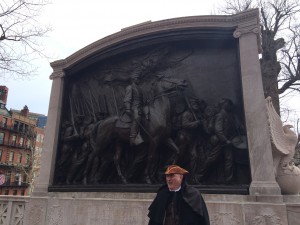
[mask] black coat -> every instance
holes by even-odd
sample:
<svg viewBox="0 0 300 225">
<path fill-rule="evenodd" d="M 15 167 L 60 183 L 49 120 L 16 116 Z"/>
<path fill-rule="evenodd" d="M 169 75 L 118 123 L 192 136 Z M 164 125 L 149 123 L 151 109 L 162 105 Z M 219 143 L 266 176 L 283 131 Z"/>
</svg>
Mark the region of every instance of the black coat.
<svg viewBox="0 0 300 225">
<path fill-rule="evenodd" d="M 183 181 L 181 189 L 177 194 L 178 194 L 177 208 L 179 209 L 179 217 L 180 225 L 210 225 L 208 213 L 205 203 L 201 195 L 198 190 L 194 188 L 189 186 Z M 150 218 L 149 225 L 163 225 L 166 209 L 172 198 L 173 192 L 169 191 L 167 185 L 160 188 L 154 200 L 150 206 L 148 216 Z"/>
</svg>

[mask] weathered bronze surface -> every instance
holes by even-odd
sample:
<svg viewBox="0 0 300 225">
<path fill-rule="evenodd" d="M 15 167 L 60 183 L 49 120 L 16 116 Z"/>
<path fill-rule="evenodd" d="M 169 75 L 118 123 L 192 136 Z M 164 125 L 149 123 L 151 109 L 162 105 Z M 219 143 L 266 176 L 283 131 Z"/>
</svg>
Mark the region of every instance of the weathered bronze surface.
<svg viewBox="0 0 300 225">
<path fill-rule="evenodd" d="M 241 91 L 238 48 L 238 40 L 228 35 L 212 38 L 198 36 L 192 37 L 181 35 L 178 39 L 174 38 L 154 41 L 145 40 L 133 42 L 129 47 L 119 46 L 105 54 L 99 54 L 84 66 L 66 71 L 62 114 L 59 143 L 57 147 L 57 155 L 54 186 L 73 186 L 80 187 L 103 184 L 145 184 L 154 185 L 162 182 L 164 169 L 167 165 L 175 163 L 190 171 L 189 180 L 192 185 L 238 185 L 242 186 L 250 184 L 250 169 L 244 122 L 243 102 Z"/>
</svg>

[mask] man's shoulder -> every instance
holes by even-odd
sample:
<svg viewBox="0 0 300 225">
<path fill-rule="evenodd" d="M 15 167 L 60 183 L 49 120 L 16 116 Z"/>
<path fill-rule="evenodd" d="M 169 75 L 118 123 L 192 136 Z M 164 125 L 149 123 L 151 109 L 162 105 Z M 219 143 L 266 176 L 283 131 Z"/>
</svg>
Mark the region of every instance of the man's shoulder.
<svg viewBox="0 0 300 225">
<path fill-rule="evenodd" d="M 192 186 L 186 185 L 186 192 L 196 195 L 202 196 L 201 195 L 201 194 L 199 190 Z"/>
<path fill-rule="evenodd" d="M 188 202 L 193 201 L 198 202 L 200 201 L 201 203 L 203 199 L 202 195 L 199 190 L 191 186 L 189 186 L 187 185 L 184 190 L 183 193 L 183 198 Z"/>
</svg>

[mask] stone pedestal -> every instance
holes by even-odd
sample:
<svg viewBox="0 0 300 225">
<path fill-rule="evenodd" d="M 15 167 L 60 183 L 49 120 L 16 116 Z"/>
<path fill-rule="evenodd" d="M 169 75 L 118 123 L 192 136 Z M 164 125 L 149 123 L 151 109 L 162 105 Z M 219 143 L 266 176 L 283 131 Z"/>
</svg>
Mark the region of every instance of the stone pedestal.
<svg viewBox="0 0 300 225">
<path fill-rule="evenodd" d="M 156 194 L 151 193 L 77 193 L 51 193 L 47 198 L 37 197 L 32 197 L 30 201 L 26 206 L 26 215 L 24 225 L 42 225 L 40 224 L 55 225 L 125 225 L 129 224 L 134 225 L 148 225 L 148 219 L 147 215 L 149 206 Z M 299 225 L 300 211 L 300 200 L 299 196 L 290 196 L 286 197 L 278 196 L 256 196 L 234 195 L 219 195 L 207 194 L 203 196 L 207 204 L 211 223 L 211 225 L 258 225 L 262 224 L 277 225 Z"/>
</svg>

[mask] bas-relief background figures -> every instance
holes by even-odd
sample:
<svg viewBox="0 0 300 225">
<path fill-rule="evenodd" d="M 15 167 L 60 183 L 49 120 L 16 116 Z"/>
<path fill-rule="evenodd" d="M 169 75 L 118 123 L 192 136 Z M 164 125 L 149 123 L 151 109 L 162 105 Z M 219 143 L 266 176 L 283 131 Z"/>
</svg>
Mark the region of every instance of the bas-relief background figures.
<svg viewBox="0 0 300 225">
<path fill-rule="evenodd" d="M 161 182 L 162 174 L 166 165 L 176 163 L 190 170 L 190 183 L 195 184 L 249 184 L 250 180 L 246 135 L 244 125 L 236 42 L 229 40 L 217 45 L 208 41 L 203 43 L 195 42 L 184 43 L 179 41 L 171 44 L 152 46 L 138 50 L 126 52 L 102 61 L 74 75 L 65 77 L 65 83 L 62 119 L 58 149 L 54 185 L 87 185 L 131 183 L 135 184 L 142 183 L 153 184 Z"/>
</svg>

